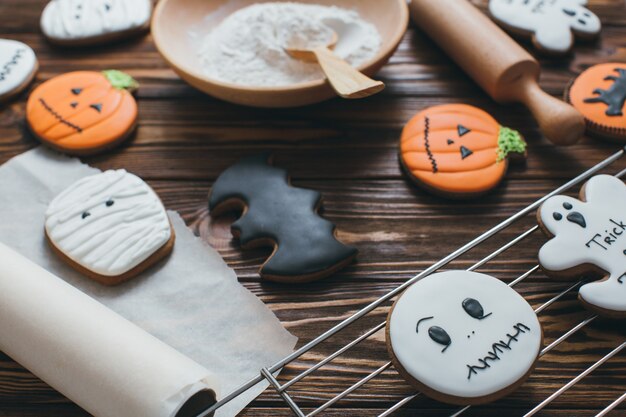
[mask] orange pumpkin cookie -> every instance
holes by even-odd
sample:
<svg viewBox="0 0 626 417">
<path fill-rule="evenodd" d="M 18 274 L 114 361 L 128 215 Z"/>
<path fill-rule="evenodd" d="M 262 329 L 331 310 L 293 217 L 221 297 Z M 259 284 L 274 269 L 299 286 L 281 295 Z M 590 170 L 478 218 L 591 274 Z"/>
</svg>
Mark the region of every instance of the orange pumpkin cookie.
<svg viewBox="0 0 626 417">
<path fill-rule="evenodd" d="M 565 93 L 566 100 L 582 113 L 585 119 L 589 133 L 598 135 L 608 139 L 623 143 L 626 142 L 626 111 L 625 107 L 626 97 L 626 63 L 608 63 L 593 66 L 582 73 L 570 84 Z"/>
<path fill-rule="evenodd" d="M 518 132 L 501 126 L 494 118 L 480 109 L 468 105 L 452 104 L 432 107 L 420 112 L 406 125 L 402 134 L 400 149 L 400 159 L 405 170 L 416 183 L 430 191 L 446 197 L 457 198 L 468 198 L 483 194 L 496 187 L 506 174 L 509 154 L 513 153 L 521 155 L 526 155 L 526 143 Z"/>
<path fill-rule="evenodd" d="M 135 130 L 138 113 L 137 104 L 131 92 L 139 86 L 133 78 L 119 71 L 108 70 L 101 72 L 72 72 L 51 79 L 36 88 L 29 98 L 26 111 L 27 122 L 34 135 L 43 143 L 59 151 L 78 156 L 91 155 L 112 148 L 127 138 Z"/>
</svg>

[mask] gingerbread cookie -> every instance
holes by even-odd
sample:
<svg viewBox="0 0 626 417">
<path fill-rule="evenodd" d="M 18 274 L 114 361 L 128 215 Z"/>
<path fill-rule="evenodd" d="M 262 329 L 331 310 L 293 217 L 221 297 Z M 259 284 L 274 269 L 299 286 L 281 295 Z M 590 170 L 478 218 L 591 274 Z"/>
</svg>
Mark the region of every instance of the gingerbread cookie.
<svg viewBox="0 0 626 417">
<path fill-rule="evenodd" d="M 41 29 L 45 36 L 53 43 L 66 46 L 81 46 L 92 45 L 125 38 L 141 32 L 148 28 L 152 12 L 152 0 L 51 0 L 44 9 L 41 18 Z"/>
<path fill-rule="evenodd" d="M 160 200 L 153 190 L 140 178 L 123 170 L 108 171 L 81 179 L 65 190 L 51 202 L 46 213 L 45 230 L 48 241 L 56 252 L 73 267 L 92 278 L 106 285 L 114 285 L 129 279 L 144 271 L 170 253 L 174 244 L 175 236 L 166 212 Z"/>
<path fill-rule="evenodd" d="M 209 200 L 210 212 L 213 217 L 234 209 L 240 209 L 244 211 L 243 217 L 232 225 L 232 234 L 240 240 L 242 247 L 247 248 L 269 245 L 274 246 L 274 252 L 260 269 L 260 276 L 267 280 L 286 283 L 299 283 L 312 281 L 326 277 L 347 265 L 356 257 L 357 250 L 338 241 L 334 235 L 335 225 L 317 215 L 317 211 L 321 203 L 321 194 L 315 191 L 292 187 L 286 171 L 272 166 L 268 162 L 268 154 L 246 158 L 222 173 L 214 185 Z"/>
<path fill-rule="evenodd" d="M 626 186 L 620 179 L 606 175 L 599 175 L 588 181 L 581 191 L 580 200 L 565 196 L 552 197 L 543 204 L 538 213 L 538 220 L 541 227 L 551 240 L 542 247 L 539 253 L 539 261 L 543 269 L 548 275 L 560 278 L 581 278 L 593 273 L 604 279 L 583 285 L 579 292 L 579 298 L 584 305 L 591 310 L 608 317 L 626 318 Z"/>
<path fill-rule="evenodd" d="M 509 394 L 525 381 L 534 368 L 543 342 L 542 328 L 531 306 L 515 291 L 499 280 L 487 275 L 465 271 L 448 271 L 428 276 L 407 289 L 395 303 L 388 316 L 386 332 L 388 350 L 396 368 L 406 380 L 428 396 L 443 402 L 460 405 L 473 405 L 494 401 Z"/>
<path fill-rule="evenodd" d="M 433 106 L 417 114 L 406 126 L 403 130 L 400 147 L 400 160 L 405 170 L 415 183 L 437 194 L 452 198 L 471 198 L 485 193 L 496 187 L 505 176 L 508 166 L 508 159 L 511 154 L 525 156 L 526 144 L 518 132 L 501 126 L 489 114 L 472 106 L 460 104 Z"/>
<path fill-rule="evenodd" d="M 30 129 L 41 142 L 59 151 L 78 156 L 92 155 L 111 148 L 125 140 L 135 130 L 138 113 L 137 104 L 131 93 L 139 86 L 133 78 L 119 71 L 109 70 L 101 72 L 72 72 L 51 79 L 37 87 L 32 93 L 27 103 L 26 116 Z"/>
<path fill-rule="evenodd" d="M 533 43 L 538 50 L 553 54 L 565 54 L 572 49 L 574 42 L 574 35 L 583 39 L 592 39 L 598 36 L 601 30 L 601 23 L 599 18 L 585 7 L 587 0 L 489 0 L 489 11 L 496 22 L 511 33 L 531 37 Z"/>
<path fill-rule="evenodd" d="M 25 89 L 26 89 L 36 75 L 38 68 L 38 62 L 34 52 L 28 45 L 18 41 L 4 39 L 0 39 L 0 103 L 4 102 L 17 95 Z"/>
<path fill-rule="evenodd" d="M 622 143 L 626 142 L 626 63 L 608 63 L 593 66 L 582 73 L 570 84 L 565 93 L 565 99 L 584 115 L 589 133 Z"/>
</svg>

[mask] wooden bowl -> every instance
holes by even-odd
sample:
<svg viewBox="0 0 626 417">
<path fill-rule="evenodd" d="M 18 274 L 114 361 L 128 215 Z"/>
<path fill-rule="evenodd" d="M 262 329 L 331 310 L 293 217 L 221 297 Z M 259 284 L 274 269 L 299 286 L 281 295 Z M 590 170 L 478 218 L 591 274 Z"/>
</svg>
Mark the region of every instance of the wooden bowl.
<svg viewBox="0 0 626 417">
<path fill-rule="evenodd" d="M 208 94 L 230 102 L 258 107 L 283 108 L 301 106 L 320 102 L 337 96 L 328 82 L 324 79 L 282 87 L 252 87 L 223 82 L 211 78 L 203 73 L 197 51 L 193 45 L 205 36 L 226 17 L 237 10 L 255 3 L 269 2 L 277 0 L 160 0 L 155 10 L 152 25 L 152 33 L 156 46 L 164 58 L 180 77 L 196 88 Z M 376 57 L 358 69 L 371 77 L 386 64 L 397 48 L 407 28 L 409 19 L 406 0 L 299 0 L 300 2 L 336 6 L 356 10 L 362 17 L 376 26 L 382 38 L 382 47 Z"/>
</svg>

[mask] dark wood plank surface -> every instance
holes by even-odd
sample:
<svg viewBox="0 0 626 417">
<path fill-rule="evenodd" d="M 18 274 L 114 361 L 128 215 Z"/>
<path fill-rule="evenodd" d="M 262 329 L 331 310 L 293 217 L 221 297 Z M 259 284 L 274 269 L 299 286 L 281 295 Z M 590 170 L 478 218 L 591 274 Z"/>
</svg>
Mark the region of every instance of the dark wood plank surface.
<svg viewBox="0 0 626 417">
<path fill-rule="evenodd" d="M 338 99 L 301 109 L 262 110 L 237 107 L 200 94 L 178 79 L 159 56 L 149 37 L 89 50 L 53 49 L 38 32 L 38 19 L 45 0 L 0 0 L 0 37 L 21 40 L 34 47 L 42 64 L 36 83 L 70 70 L 118 68 L 139 78 L 140 126 L 136 137 L 119 150 L 84 161 L 100 168 L 125 168 L 145 178 L 159 192 L 168 208 L 180 211 L 190 227 L 218 249 L 243 283 L 275 312 L 285 326 L 305 343 L 507 217 L 618 150 L 618 146 L 587 138 L 570 148 L 555 148 L 542 137 L 526 108 L 496 105 L 417 29 L 411 27 L 396 55 L 379 76 L 389 85 L 385 92 L 368 100 L 349 102 Z M 320 190 L 325 197 L 324 214 L 339 226 L 341 239 L 360 248 L 359 260 L 329 280 L 305 286 L 285 286 L 261 282 L 256 272 L 269 250 L 241 251 L 228 230 L 234 216 L 211 220 L 208 215 L 206 194 L 221 171 L 243 156 L 266 150 L 274 151 L 276 164 L 291 170 L 294 184 Z M 417 111 L 433 104 L 461 102 L 483 107 L 505 125 L 520 129 L 530 144 L 528 164 L 513 166 L 506 182 L 491 195 L 473 202 L 452 202 L 429 196 L 410 185 L 401 173 L 397 160 L 397 143 L 402 125 Z M 521 416 L 626 339 L 625 323 L 598 319 L 542 358 L 534 375 L 513 395 L 492 405 L 470 409 L 468 416 Z M 562 59 L 543 59 L 542 87 L 559 97 L 571 77 L 593 63 L 626 60 L 626 13 L 623 0 L 592 0 L 592 8 L 602 16 L 605 28 L 600 41 L 577 46 L 575 55 Z M 381 332 L 294 387 L 291 392 L 297 402 L 308 410 L 316 407 L 388 361 Z M 9 358 L 0 354 L 0 417 L 55 416 L 77 417 L 87 415 Z M 544 409 L 541 416 L 572 417 L 593 416 L 626 391 L 626 354 L 621 353 Z M 391 368 L 324 415 L 373 417 L 414 391 Z M 23 121 L 26 93 L 0 111 L 0 163 L 37 145 Z M 384 320 L 389 308 L 387 304 L 289 366 L 279 379 L 286 380 Z M 545 239 L 537 234 L 481 269 L 508 282 L 534 266 L 538 248 Z M 540 315 L 548 344 L 591 314 L 579 306 L 573 291 Z M 517 287 L 535 308 L 568 287 L 569 283 L 551 281 L 538 272 Z M 451 267 L 466 268 L 535 223 L 529 217 L 453 263 Z M 277 395 L 267 391 L 242 414 L 250 417 L 291 415 Z M 446 416 L 456 409 L 419 396 L 395 415 Z M 609 415 L 626 417 L 626 403 Z M 614 173 L 626 167 L 623 160 L 607 171 Z"/>
</svg>

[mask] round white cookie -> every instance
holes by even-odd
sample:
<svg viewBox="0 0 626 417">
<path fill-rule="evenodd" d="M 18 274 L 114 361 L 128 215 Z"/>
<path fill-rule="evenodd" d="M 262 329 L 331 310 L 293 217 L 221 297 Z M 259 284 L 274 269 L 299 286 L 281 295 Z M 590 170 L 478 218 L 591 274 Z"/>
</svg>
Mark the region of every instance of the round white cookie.
<svg viewBox="0 0 626 417">
<path fill-rule="evenodd" d="M 50 204 L 46 213 L 45 230 L 50 243 L 60 252 L 80 267 L 104 277 L 117 277 L 126 274 L 150 258 L 169 242 L 173 235 L 166 211 L 156 193 L 140 178 L 123 170 L 108 171 L 81 179 L 56 197 Z"/>
<path fill-rule="evenodd" d="M 70 45 L 86 45 L 123 37 L 148 27 L 152 12 L 152 0 L 51 0 L 44 9 L 41 18 L 41 28 L 45 36 L 53 42 Z"/>
<path fill-rule="evenodd" d="M 395 366 L 408 381 L 426 394 L 438 400 L 460 405 L 479 404 L 495 400 L 510 393 L 527 378 L 534 366 L 540 352 L 543 338 L 541 326 L 533 309 L 518 293 L 499 280 L 487 275 L 465 271 L 448 271 L 426 277 L 407 289 L 394 304 L 387 323 L 387 345 Z"/>
<path fill-rule="evenodd" d="M 622 180 L 609 175 L 598 175 L 588 181 L 580 195 L 583 201 L 566 196 L 557 196 L 549 199 L 541 207 L 538 215 L 541 226 L 553 238 L 542 247 L 539 253 L 539 261 L 543 269 L 550 275 L 582 278 L 586 272 L 598 271 L 605 274 L 605 279 L 583 285 L 580 290 L 579 297 L 586 306 L 599 313 L 610 316 L 626 317 L 626 186 Z"/>
<path fill-rule="evenodd" d="M 601 22 L 599 18 L 585 7 L 587 0 L 489 0 L 489 11 L 493 18 L 506 29 L 515 32 L 531 35 L 534 43 L 540 49 L 551 53 L 562 54 L 568 52 L 572 48 L 574 41 L 574 34 L 583 38 L 592 38 L 598 35 L 601 29 Z"/>
<path fill-rule="evenodd" d="M 38 62 L 34 52 L 28 45 L 18 41 L 4 39 L 0 39 L 0 101 L 3 101 L 23 91 L 33 79 L 38 69 Z"/>
</svg>

